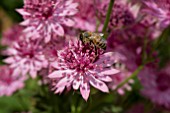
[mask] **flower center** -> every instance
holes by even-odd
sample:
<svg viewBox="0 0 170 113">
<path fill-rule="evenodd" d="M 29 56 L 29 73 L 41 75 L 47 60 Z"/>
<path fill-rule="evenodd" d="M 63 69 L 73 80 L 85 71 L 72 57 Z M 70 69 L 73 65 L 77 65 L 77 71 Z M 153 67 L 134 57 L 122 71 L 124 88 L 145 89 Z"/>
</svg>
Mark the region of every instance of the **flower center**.
<svg viewBox="0 0 170 113">
<path fill-rule="evenodd" d="M 68 68 L 73 69 L 74 69 L 78 72 L 81 73 L 85 73 L 87 70 L 95 68 L 94 67 L 93 62 L 95 61 L 96 57 L 95 51 L 93 46 L 93 48 L 88 45 L 89 46 L 83 45 L 85 46 L 81 46 L 79 45 L 81 43 L 78 43 L 78 45 L 76 45 L 72 45 L 71 47 L 64 49 L 66 50 L 61 53 L 60 52 L 60 56 L 62 56 L 63 61 L 61 61 L 61 64 L 64 63 L 66 64 Z"/>
<path fill-rule="evenodd" d="M 34 56 L 34 52 L 32 51 L 25 51 L 27 52 L 23 52 L 22 56 L 28 57 L 29 58 L 33 58 Z"/>
<path fill-rule="evenodd" d="M 42 16 L 46 19 L 47 19 L 52 16 L 53 12 L 53 8 L 51 7 L 47 7 L 45 8 L 44 8 Z"/>
</svg>

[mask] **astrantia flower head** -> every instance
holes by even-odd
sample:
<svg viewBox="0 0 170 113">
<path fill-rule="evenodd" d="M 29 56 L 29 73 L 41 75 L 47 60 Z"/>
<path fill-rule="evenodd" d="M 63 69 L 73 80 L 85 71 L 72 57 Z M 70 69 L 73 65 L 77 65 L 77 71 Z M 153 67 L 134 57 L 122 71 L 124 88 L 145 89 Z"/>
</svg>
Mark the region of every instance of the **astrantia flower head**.
<svg viewBox="0 0 170 113">
<path fill-rule="evenodd" d="M 18 76 L 20 75 L 16 76 L 12 76 L 13 71 L 14 70 L 8 67 L 10 66 L 0 66 L 0 96 L 9 96 L 11 95 L 16 91 L 24 87 L 24 82 L 26 79 L 26 77 L 24 76 Z"/>
<path fill-rule="evenodd" d="M 30 41 L 21 41 L 17 43 L 12 47 L 8 48 L 7 52 L 8 51 L 10 55 L 10 56 L 4 60 L 6 62 L 4 63 L 10 64 L 10 67 L 13 68 L 14 68 L 14 75 L 21 75 L 25 76 L 26 74 L 30 74 L 31 76 L 31 77 L 35 78 L 37 74 L 37 72 L 41 70 L 43 68 L 47 67 L 48 63 L 45 57 L 42 53 L 42 51 L 43 47 L 39 44 L 39 42 L 35 40 L 34 41 L 28 40 Z"/>
<path fill-rule="evenodd" d="M 63 92 L 64 89 L 67 88 L 73 87 L 74 90 L 78 90 L 80 87 L 80 91 L 82 96 L 86 101 L 88 99 L 90 91 L 90 85 L 104 92 L 108 92 L 109 91 L 107 86 L 104 82 L 110 82 L 112 79 L 108 76 L 118 73 L 119 71 L 111 67 L 111 65 L 119 59 L 121 55 L 117 53 L 108 52 L 103 54 L 103 52 L 101 49 L 97 49 L 98 53 L 97 57 L 96 55 L 96 51 L 93 46 L 85 45 L 80 42 L 81 41 L 76 41 L 75 43 L 71 42 L 68 47 L 58 52 L 58 59 L 54 62 L 51 65 L 53 69 L 52 73 L 47 76 L 52 79 L 57 81 L 54 85 L 54 89 L 56 89 L 55 93 L 59 93 Z"/>
<path fill-rule="evenodd" d="M 146 10 L 145 8 L 144 10 L 150 14 L 159 18 L 161 22 L 161 27 L 167 27 L 170 23 L 170 1 L 168 0 L 143 0 L 143 1 L 147 6 Z"/>
<path fill-rule="evenodd" d="M 143 86 L 142 94 L 143 94 L 147 97 L 153 101 L 151 102 L 157 103 L 155 104 L 161 105 L 167 108 L 170 108 L 170 97 L 169 99 L 170 91 L 170 84 L 169 86 L 170 80 L 170 65 L 168 66 L 164 69 L 159 71 L 155 68 L 155 70 L 153 67 L 149 67 L 143 68 L 145 69 L 141 71 L 139 75 L 139 78 Z"/>
<path fill-rule="evenodd" d="M 20 24 L 28 27 L 25 30 L 25 32 L 29 32 L 28 35 L 28 36 L 32 35 L 36 35 L 39 34 L 41 39 L 41 37 L 46 41 L 44 42 L 49 42 L 51 38 L 50 38 L 53 33 L 58 34 L 56 35 L 63 36 L 64 34 L 64 30 L 62 26 L 62 25 L 69 26 L 73 26 L 74 24 L 74 22 L 72 18 L 71 17 L 77 13 L 77 7 L 78 5 L 79 4 L 71 2 L 74 0 L 64 0 L 66 1 L 60 0 L 25 0 L 24 3 L 24 7 L 25 8 L 16 10 L 21 14 L 22 14 L 24 18 L 24 22 L 23 22 Z"/>
</svg>

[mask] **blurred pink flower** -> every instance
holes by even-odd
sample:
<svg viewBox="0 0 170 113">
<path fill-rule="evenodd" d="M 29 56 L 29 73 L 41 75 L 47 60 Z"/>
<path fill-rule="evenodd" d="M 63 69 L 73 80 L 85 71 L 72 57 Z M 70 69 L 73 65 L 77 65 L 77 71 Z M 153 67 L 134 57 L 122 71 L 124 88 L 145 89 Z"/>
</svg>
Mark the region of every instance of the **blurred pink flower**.
<svg viewBox="0 0 170 113">
<path fill-rule="evenodd" d="M 18 76 L 12 76 L 13 71 L 14 70 L 8 67 L 10 66 L 0 66 L 0 96 L 9 96 L 11 95 L 16 91 L 24 87 L 24 82 L 26 79 L 26 77 L 25 76 L 21 76 L 17 75 Z"/>
<path fill-rule="evenodd" d="M 56 89 L 55 93 L 61 93 L 66 88 L 64 87 L 68 88 L 73 87 L 74 90 L 78 90 L 80 87 L 80 91 L 82 96 L 86 101 L 88 99 L 90 91 L 90 85 L 104 92 L 109 92 L 108 88 L 105 82 L 110 82 L 113 80 L 108 76 L 118 73 L 119 71 L 111 67 L 114 62 L 121 57 L 121 55 L 117 53 L 109 52 L 102 54 L 104 52 L 100 49 L 97 49 L 99 55 L 96 56 L 94 47 L 92 47 L 88 45 L 84 45 L 79 41 L 74 42 L 76 43 L 71 42 L 68 47 L 58 52 L 58 58 L 54 63 L 53 61 L 51 65 L 53 69 L 52 73 L 47 76 L 50 76 L 48 77 L 57 81 L 54 85 L 54 89 Z"/>
<path fill-rule="evenodd" d="M 24 28 L 24 27 L 17 25 L 12 26 L 10 29 L 9 29 L 3 33 L 2 37 L 1 44 L 7 46 L 12 46 L 14 42 L 16 42 L 20 40 L 21 38 L 22 40 L 22 31 Z"/>
<path fill-rule="evenodd" d="M 119 62 L 114 63 L 113 67 L 119 70 L 120 70 L 120 72 L 112 76 L 111 76 L 113 80 L 114 81 L 110 83 L 109 86 L 112 90 L 115 90 L 119 84 L 123 82 L 126 79 L 131 76 L 132 73 L 137 69 L 137 65 L 135 61 L 136 59 L 136 57 L 133 52 L 129 51 L 128 49 L 123 46 L 118 46 L 113 49 L 114 51 L 119 53 L 127 57 L 125 58 L 123 58 L 118 61 Z M 132 79 L 127 82 L 127 83 L 117 90 L 117 91 L 120 95 L 124 95 L 125 94 L 125 90 L 131 91 L 130 90 L 132 89 L 130 85 L 131 84 L 134 82 Z"/>
<path fill-rule="evenodd" d="M 143 28 L 144 28 L 147 35 L 144 35 L 150 39 L 155 39 L 159 37 L 162 32 L 163 29 L 160 27 L 161 22 L 160 24 L 160 22 L 156 17 L 149 15 L 148 15 L 144 12 L 139 13 L 143 16 L 140 22 L 141 26 L 143 26 Z"/>
<path fill-rule="evenodd" d="M 113 49 L 117 49 L 117 47 L 120 51 L 120 48 L 122 52 L 126 54 L 128 52 L 132 53 L 129 55 L 133 55 L 132 61 L 134 62 L 134 59 L 133 58 L 135 58 L 135 62 L 136 62 L 138 57 L 141 62 L 141 55 L 142 49 L 144 42 L 144 37 L 143 37 L 146 32 L 145 28 L 144 26 L 140 24 L 135 24 L 137 25 L 134 25 L 128 28 L 120 30 L 116 30 L 111 33 L 107 41 L 107 46 L 113 50 Z M 147 38 L 148 40 L 150 39 L 148 38 Z"/>
<path fill-rule="evenodd" d="M 64 0 L 66 1 L 60 0 L 25 0 L 24 3 L 24 8 L 16 10 L 24 17 L 24 21 L 20 24 L 27 27 L 24 31 L 28 33 L 28 37 L 33 35 L 43 39 L 46 41 L 44 42 L 49 42 L 51 39 L 51 35 L 55 33 L 56 34 L 60 36 L 63 36 L 64 34 L 64 30 L 62 25 L 69 26 L 69 27 L 74 25 L 74 20 L 73 22 L 72 16 L 76 14 L 78 10 L 77 9 L 78 4 L 77 3 L 73 3 L 73 0 Z"/>
<path fill-rule="evenodd" d="M 115 90 L 120 83 L 121 83 L 131 75 L 132 73 L 131 74 L 128 70 L 124 69 L 123 69 L 119 71 L 121 71 L 121 72 L 112 76 L 111 77 L 113 82 L 110 83 L 109 86 L 112 90 Z M 133 80 L 129 80 L 128 83 L 127 83 L 118 89 L 117 88 L 117 92 L 121 95 L 124 95 L 125 94 L 125 90 L 129 90 L 128 91 L 132 90 L 131 86 L 129 85 L 135 82 Z M 119 69 L 118 67 L 117 69 Z"/>
<path fill-rule="evenodd" d="M 117 29 L 118 27 L 118 29 L 126 27 L 130 25 L 133 25 L 134 24 L 136 20 L 135 19 L 137 15 L 139 8 L 138 6 L 138 8 L 134 6 L 133 6 L 127 2 L 126 1 L 128 0 L 115 0 L 115 1 L 112 11 L 109 24 L 109 28 L 112 29 Z M 101 17 L 101 22 L 104 22 L 108 8 L 110 0 L 103 0 L 99 6 L 98 7 L 99 14 L 100 14 L 102 18 Z"/>
<path fill-rule="evenodd" d="M 74 27 L 77 28 L 81 29 L 82 30 L 95 31 L 96 29 L 97 23 L 96 8 L 95 10 L 96 5 L 97 1 L 96 3 L 94 0 L 73 0 L 75 1 L 80 4 L 79 5 L 78 7 L 79 11 L 75 16 L 74 18 L 76 23 Z"/>
<path fill-rule="evenodd" d="M 170 84 L 169 86 L 170 80 L 170 65 L 169 65 L 163 69 L 159 71 L 158 70 L 158 69 L 151 67 L 146 67 L 141 71 L 139 75 L 139 79 L 141 82 L 143 86 L 142 94 L 151 99 L 152 101 L 153 102 L 159 105 L 161 105 L 167 108 L 170 108 L 170 97 L 169 99 L 170 93 Z"/>
<path fill-rule="evenodd" d="M 135 58 L 135 59 L 131 61 L 134 62 L 138 65 L 141 65 L 143 56 L 143 49 L 144 45 L 148 44 L 147 45 L 144 51 L 149 55 L 149 54 L 155 57 L 156 57 L 155 54 L 156 56 L 155 52 L 151 54 L 151 52 L 153 49 L 151 45 L 153 42 L 155 38 L 153 34 L 154 33 L 158 31 L 155 30 L 154 32 L 154 29 L 150 30 L 146 29 L 148 28 L 147 25 L 145 25 L 141 23 L 136 23 L 138 24 L 133 25 L 130 27 L 123 29 L 120 30 L 120 29 L 113 31 L 112 32 L 109 37 L 107 43 L 108 41 L 107 46 L 113 50 L 114 49 L 119 47 L 123 47 L 125 48 L 132 53 Z M 156 34 L 158 35 L 160 33 Z"/>
<path fill-rule="evenodd" d="M 170 1 L 168 0 L 144 0 L 142 1 L 146 4 L 147 8 L 144 9 L 146 12 L 154 16 L 158 17 L 159 20 L 160 18 L 161 23 L 161 25 L 160 23 L 161 27 L 165 28 L 166 27 L 169 25 L 170 25 Z"/>
<path fill-rule="evenodd" d="M 9 57 L 4 60 L 5 63 L 10 64 L 10 67 L 13 68 L 14 68 L 14 75 L 21 75 L 25 76 L 26 74 L 30 74 L 32 78 L 35 78 L 37 76 L 37 72 L 44 68 L 48 66 L 48 62 L 45 58 L 45 57 L 42 52 L 43 48 L 39 43 L 39 42 L 35 40 L 33 41 L 28 40 L 30 41 L 21 41 L 17 43 L 12 47 L 8 48 L 7 52 L 8 50 Z"/>
</svg>

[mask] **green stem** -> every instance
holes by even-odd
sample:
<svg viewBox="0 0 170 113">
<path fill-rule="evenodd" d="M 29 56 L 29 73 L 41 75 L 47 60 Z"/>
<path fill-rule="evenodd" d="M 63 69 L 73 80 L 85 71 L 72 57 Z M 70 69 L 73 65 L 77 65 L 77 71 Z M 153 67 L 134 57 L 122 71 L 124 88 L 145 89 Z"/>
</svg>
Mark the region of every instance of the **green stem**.
<svg viewBox="0 0 170 113">
<path fill-rule="evenodd" d="M 159 48 L 160 45 L 163 41 L 164 43 L 164 41 L 168 36 L 166 35 L 169 35 L 170 31 L 170 24 L 168 27 L 164 29 L 164 30 L 158 39 L 155 41 L 154 46 L 154 50 Z"/>
<path fill-rule="evenodd" d="M 76 109 L 75 105 L 71 105 L 71 113 L 76 113 Z"/>
<path fill-rule="evenodd" d="M 108 26 L 111 14 L 114 2 L 114 0 L 110 0 L 109 6 L 107 12 L 106 18 L 104 24 L 102 31 L 105 35 L 105 33 L 106 31 Z"/>
<path fill-rule="evenodd" d="M 141 66 L 137 68 L 132 75 L 119 84 L 115 90 L 117 90 L 127 83 L 130 79 L 132 79 L 137 76 L 138 73 L 142 70 L 144 66 Z"/>
</svg>

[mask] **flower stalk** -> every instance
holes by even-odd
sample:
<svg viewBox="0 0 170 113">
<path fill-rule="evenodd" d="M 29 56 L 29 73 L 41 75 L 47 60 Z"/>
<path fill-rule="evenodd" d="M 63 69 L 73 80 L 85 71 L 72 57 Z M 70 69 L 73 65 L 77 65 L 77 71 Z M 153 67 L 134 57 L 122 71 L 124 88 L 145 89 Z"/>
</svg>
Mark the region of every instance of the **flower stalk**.
<svg viewBox="0 0 170 113">
<path fill-rule="evenodd" d="M 131 79 L 132 79 L 137 76 L 140 71 L 145 67 L 143 66 L 144 65 L 140 66 L 133 72 L 131 76 L 130 76 L 122 82 L 119 84 L 115 90 L 115 91 L 122 87 L 123 86 Z"/>
<path fill-rule="evenodd" d="M 104 24 L 102 31 L 105 35 L 109 22 L 112 11 L 113 6 L 114 4 L 114 0 L 110 0 L 109 6 L 107 12 L 106 18 Z"/>
</svg>

